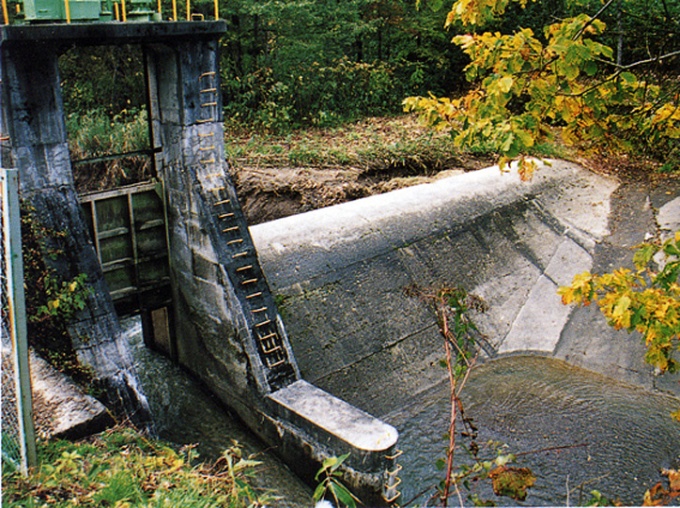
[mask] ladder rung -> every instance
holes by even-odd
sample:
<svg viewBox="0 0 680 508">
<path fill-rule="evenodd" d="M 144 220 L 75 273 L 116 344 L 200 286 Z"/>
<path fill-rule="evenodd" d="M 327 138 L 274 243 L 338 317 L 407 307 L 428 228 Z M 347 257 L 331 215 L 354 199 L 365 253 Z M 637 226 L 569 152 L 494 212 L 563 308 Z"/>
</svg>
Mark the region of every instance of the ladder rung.
<svg viewBox="0 0 680 508">
<path fill-rule="evenodd" d="M 214 132 L 210 132 L 208 133 L 198 133 L 198 137 L 202 138 L 213 137 L 214 137 Z"/>
<path fill-rule="evenodd" d="M 207 89 L 203 89 L 199 92 L 204 93 L 214 93 L 218 90 L 215 88 L 205 88 Z"/>
<path fill-rule="evenodd" d="M 268 367 L 272 368 L 285 363 L 287 359 L 283 358 L 282 359 L 276 362 L 269 364 L 268 363 Z"/>
<path fill-rule="evenodd" d="M 215 149 L 215 147 L 216 146 L 212 145 L 208 147 L 199 147 L 199 151 L 210 151 Z"/>
<path fill-rule="evenodd" d="M 235 212 L 229 212 L 227 213 L 219 214 L 218 217 L 218 219 L 222 220 L 228 218 L 233 217 L 235 216 Z"/>
<path fill-rule="evenodd" d="M 239 238 L 240 239 L 235 239 L 227 242 L 227 245 L 232 245 L 236 244 L 243 243 L 244 240 Z"/>
<path fill-rule="evenodd" d="M 232 258 L 233 259 L 238 259 L 236 258 L 244 257 L 248 255 L 248 251 L 244 251 L 233 255 Z"/>
<path fill-rule="evenodd" d="M 250 299 L 255 298 L 261 296 L 262 296 L 263 293 L 261 292 L 257 292 L 246 296 L 246 299 Z"/>
<path fill-rule="evenodd" d="M 200 124 L 212 122 L 216 121 L 213 119 L 215 118 L 210 118 L 208 119 L 199 119 L 195 121 Z"/>
<path fill-rule="evenodd" d="M 262 349 L 263 353 L 268 354 L 270 354 L 276 351 L 281 350 L 281 346 L 277 345 L 269 349 L 267 348 L 263 345 Z"/>
<path fill-rule="evenodd" d="M 203 103 L 202 102 L 201 107 L 212 107 L 217 106 L 217 102 L 208 102 L 207 103 Z"/>
<path fill-rule="evenodd" d="M 240 272 L 249 270 L 253 268 L 253 265 L 248 265 L 240 267 L 235 270 L 236 272 Z"/>
<path fill-rule="evenodd" d="M 267 325 L 271 323 L 272 323 L 272 319 L 268 319 L 262 322 L 258 323 L 257 322 L 254 326 L 257 328 L 259 328 Z"/>
<path fill-rule="evenodd" d="M 259 313 L 263 312 L 267 310 L 267 307 L 260 307 L 262 308 L 254 309 L 251 312 L 255 314 L 255 313 Z M 261 340 L 263 339 L 262 337 Z"/>
<path fill-rule="evenodd" d="M 255 278 L 251 279 L 248 279 L 241 282 L 242 285 L 246 285 L 250 284 L 257 283 L 259 279 Z"/>
<path fill-rule="evenodd" d="M 223 233 L 226 233 L 236 231 L 239 229 L 239 226 L 231 226 L 233 227 L 229 227 L 222 230 Z M 237 270 L 238 272 L 238 269 Z"/>
<path fill-rule="evenodd" d="M 229 204 L 231 200 L 229 199 L 226 199 L 215 202 L 214 205 L 215 207 L 220 206 L 224 204 Z"/>
<path fill-rule="evenodd" d="M 212 159 L 201 159 L 200 162 L 202 164 L 214 164 L 215 162 L 215 158 L 210 158 Z"/>
<path fill-rule="evenodd" d="M 258 336 L 258 338 L 260 341 L 264 341 L 266 340 L 277 336 L 276 332 L 272 332 L 264 336 Z"/>
<path fill-rule="evenodd" d="M 222 174 L 220 173 L 211 173 L 207 175 L 206 174 L 206 178 L 210 179 L 211 178 L 218 178 L 222 176 Z"/>
<path fill-rule="evenodd" d="M 217 73 L 214 71 L 208 71 L 203 73 L 199 76 L 199 80 L 209 76 L 213 76 Z"/>
</svg>

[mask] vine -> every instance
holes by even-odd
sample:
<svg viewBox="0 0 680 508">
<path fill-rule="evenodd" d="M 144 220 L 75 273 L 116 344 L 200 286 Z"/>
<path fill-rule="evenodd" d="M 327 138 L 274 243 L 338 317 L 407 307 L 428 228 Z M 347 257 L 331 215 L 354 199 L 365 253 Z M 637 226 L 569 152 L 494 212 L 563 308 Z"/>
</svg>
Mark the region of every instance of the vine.
<svg viewBox="0 0 680 508">
<path fill-rule="evenodd" d="M 489 307 L 480 297 L 470 294 L 460 287 L 448 287 L 424 290 L 411 285 L 405 291 L 406 295 L 419 298 L 430 305 L 435 312 L 440 333 L 444 341 L 445 358 L 440 363 L 447 371 L 449 381 L 450 415 L 447 436 L 446 458 L 437 460 L 437 466 L 446 473 L 431 501 L 436 498 L 437 506 L 448 506 L 448 500 L 454 490 L 461 507 L 466 505 L 459 485 L 471 491 L 471 481 L 491 479 L 493 491 L 496 495 L 509 497 L 518 501 L 526 498 L 528 488 L 532 486 L 536 479 L 530 469 L 513 467 L 506 465 L 516 460 L 513 454 L 503 454 L 504 444 L 491 442 L 482 447 L 477 441 L 478 431 L 472 418 L 466 415 L 461 398 L 461 393 L 477 360 L 478 352 L 475 336 L 479 331 L 469 316 L 470 311 L 484 312 Z M 458 431 L 459 419 L 463 426 L 460 436 L 468 440 L 466 450 L 474 462 L 471 466 L 464 464 L 456 468 L 454 462 Z M 484 505 L 490 503 L 470 492 L 466 497 L 476 505 Z M 495 453 L 495 458 L 484 459 L 481 452 L 488 449 Z"/>
<path fill-rule="evenodd" d="M 22 248 L 24 271 L 24 282 L 26 289 L 26 312 L 29 344 L 56 369 L 72 378 L 75 382 L 85 387 L 90 386 L 94 376 L 91 368 L 80 363 L 74 350 L 67 329 L 67 325 L 77 312 L 83 309 L 91 289 L 87 284 L 87 274 L 80 274 L 69 280 L 65 280 L 45 264 L 44 258 L 54 258 L 62 252 L 58 249 L 50 247 L 55 241 L 66 236 L 66 232 L 47 229 L 37 218 L 35 209 L 23 201 L 21 214 Z"/>
</svg>

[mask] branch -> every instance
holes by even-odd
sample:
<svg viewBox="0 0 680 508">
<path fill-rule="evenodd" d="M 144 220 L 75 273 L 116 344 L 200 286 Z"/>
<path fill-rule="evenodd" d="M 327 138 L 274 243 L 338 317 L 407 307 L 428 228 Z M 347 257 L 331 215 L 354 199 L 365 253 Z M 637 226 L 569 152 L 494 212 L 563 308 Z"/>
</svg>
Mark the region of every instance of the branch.
<svg viewBox="0 0 680 508">
<path fill-rule="evenodd" d="M 602 13 L 606 11 L 613 2 L 618 0 L 609 0 L 606 4 L 602 6 L 600 10 L 593 16 L 590 19 L 579 31 L 571 40 L 576 40 L 581 36 L 588 26 L 590 26 Z"/>
<path fill-rule="evenodd" d="M 680 55 L 680 50 L 679 50 L 653 58 L 636 62 L 623 66 L 615 64 L 615 63 L 600 59 L 594 59 L 598 62 L 608 64 L 616 67 L 616 71 L 605 79 L 594 84 L 579 93 L 569 94 L 559 94 L 568 97 L 580 97 L 606 83 L 615 79 L 624 72 L 639 66 L 660 61 L 664 59 L 675 57 Z"/>
<path fill-rule="evenodd" d="M 680 55 L 680 50 L 677 50 L 666 54 L 632 63 L 624 66 L 622 66 L 612 63 L 611 64 L 618 68 L 621 72 L 639 66 L 657 62 Z"/>
</svg>

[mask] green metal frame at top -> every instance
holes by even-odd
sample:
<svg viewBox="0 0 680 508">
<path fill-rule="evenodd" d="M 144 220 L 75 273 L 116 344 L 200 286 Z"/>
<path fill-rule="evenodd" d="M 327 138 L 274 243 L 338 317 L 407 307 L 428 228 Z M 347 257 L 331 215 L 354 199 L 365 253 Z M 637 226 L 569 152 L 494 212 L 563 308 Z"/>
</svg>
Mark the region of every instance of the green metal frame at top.
<svg viewBox="0 0 680 508">
<path fill-rule="evenodd" d="M 84 22 L 135 21 L 148 21 L 159 22 L 163 20 L 163 0 L 106 0 L 2 0 L 3 24 L 34 24 Z M 184 14 L 186 21 L 204 21 L 209 14 L 205 13 L 196 13 L 192 11 L 191 0 L 184 0 Z M 179 21 L 177 0 L 171 0 L 172 16 L 166 17 L 166 21 Z M 214 16 L 215 21 L 219 19 L 219 0 L 213 0 Z M 8 1 L 16 5 L 16 12 L 10 17 L 7 5 Z"/>
</svg>

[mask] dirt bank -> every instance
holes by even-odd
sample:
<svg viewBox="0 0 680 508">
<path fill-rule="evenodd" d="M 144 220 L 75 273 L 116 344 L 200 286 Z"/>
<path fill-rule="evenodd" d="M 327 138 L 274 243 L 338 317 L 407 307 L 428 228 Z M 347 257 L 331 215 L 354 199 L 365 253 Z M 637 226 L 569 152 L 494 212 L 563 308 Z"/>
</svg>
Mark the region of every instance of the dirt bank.
<svg viewBox="0 0 680 508">
<path fill-rule="evenodd" d="M 387 192 L 400 188 L 429 182 L 456 174 L 483 168 L 492 162 L 488 159 L 465 158 L 447 168 L 438 171 L 427 169 L 417 170 L 413 168 L 394 167 L 375 172 L 355 168 L 333 167 L 328 168 L 300 167 L 260 167 L 244 166 L 231 169 L 232 176 L 248 222 L 252 225 L 376 194 Z"/>
</svg>

